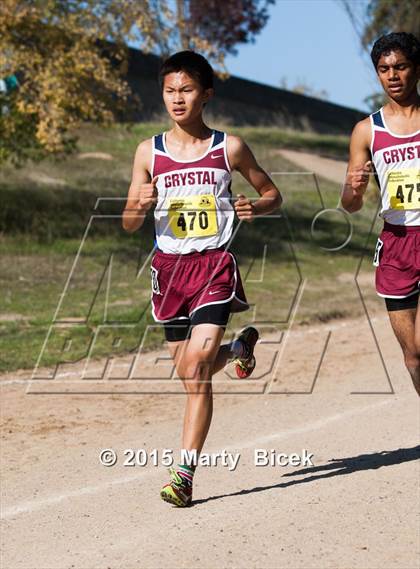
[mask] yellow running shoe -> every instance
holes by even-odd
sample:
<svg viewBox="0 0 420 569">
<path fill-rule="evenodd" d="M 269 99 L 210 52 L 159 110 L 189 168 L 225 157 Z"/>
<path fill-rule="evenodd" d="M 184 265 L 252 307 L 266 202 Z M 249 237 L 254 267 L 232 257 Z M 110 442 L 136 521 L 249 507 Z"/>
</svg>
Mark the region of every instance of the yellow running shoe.
<svg viewBox="0 0 420 569">
<path fill-rule="evenodd" d="M 171 467 L 169 470 L 171 478 L 171 482 L 163 487 L 160 492 L 160 495 L 163 500 L 172 504 L 178 507 L 186 507 L 191 505 L 192 497 L 192 485 L 186 485 L 175 469 Z"/>
</svg>

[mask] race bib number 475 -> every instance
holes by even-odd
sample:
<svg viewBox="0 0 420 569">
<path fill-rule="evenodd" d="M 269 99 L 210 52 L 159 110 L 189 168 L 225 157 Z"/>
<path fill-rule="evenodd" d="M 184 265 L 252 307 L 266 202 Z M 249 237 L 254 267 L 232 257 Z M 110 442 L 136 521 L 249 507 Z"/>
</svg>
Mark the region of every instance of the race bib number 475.
<svg viewBox="0 0 420 569">
<path fill-rule="evenodd" d="M 211 236 L 217 234 L 218 230 L 215 196 L 212 194 L 199 195 L 177 198 L 171 198 L 169 201 L 169 221 L 170 227 L 173 233 L 177 238 L 200 237 Z"/>
<path fill-rule="evenodd" d="M 404 169 L 406 170 L 395 171 L 391 171 L 388 175 L 387 189 L 388 191 L 391 209 L 406 210 L 420 209 L 420 171 L 417 169 Z"/>
</svg>

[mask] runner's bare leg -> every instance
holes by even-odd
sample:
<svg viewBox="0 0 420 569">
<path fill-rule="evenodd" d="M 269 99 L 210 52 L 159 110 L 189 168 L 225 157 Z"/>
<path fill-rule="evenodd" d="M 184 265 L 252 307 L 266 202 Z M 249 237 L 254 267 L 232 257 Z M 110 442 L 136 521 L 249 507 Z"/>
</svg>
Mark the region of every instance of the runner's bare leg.
<svg viewBox="0 0 420 569">
<path fill-rule="evenodd" d="M 417 339 L 419 334 L 415 335 L 415 331 L 420 325 L 420 321 L 418 315 L 418 308 L 393 311 L 388 312 L 391 324 L 395 334 L 400 344 L 403 351 L 406 366 L 411 376 L 415 389 L 420 397 L 420 352 L 416 345 L 415 336 Z"/>
<path fill-rule="evenodd" d="M 184 420 L 183 438 L 182 447 L 189 450 L 195 450 L 199 453 L 203 447 L 211 422 L 213 407 L 213 398 L 211 381 L 215 368 L 215 363 L 222 368 L 226 363 L 230 351 L 226 349 L 218 359 L 219 350 L 224 331 L 221 327 L 211 324 L 200 324 L 193 328 L 190 340 L 182 342 L 171 342 L 169 346 L 177 367 L 178 374 L 182 380 L 187 395 L 187 399 Z"/>
</svg>

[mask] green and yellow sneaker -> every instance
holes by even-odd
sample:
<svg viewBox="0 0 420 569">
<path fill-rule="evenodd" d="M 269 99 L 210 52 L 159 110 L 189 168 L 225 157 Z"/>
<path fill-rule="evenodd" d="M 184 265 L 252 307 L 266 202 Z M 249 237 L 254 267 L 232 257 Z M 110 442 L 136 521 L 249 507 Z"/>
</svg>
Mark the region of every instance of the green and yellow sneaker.
<svg viewBox="0 0 420 569">
<path fill-rule="evenodd" d="M 171 482 L 163 487 L 160 492 L 160 495 L 163 500 L 172 504 L 178 507 L 187 507 L 191 505 L 192 497 L 192 485 L 186 484 L 174 468 L 171 467 L 169 470 L 171 478 Z"/>
</svg>

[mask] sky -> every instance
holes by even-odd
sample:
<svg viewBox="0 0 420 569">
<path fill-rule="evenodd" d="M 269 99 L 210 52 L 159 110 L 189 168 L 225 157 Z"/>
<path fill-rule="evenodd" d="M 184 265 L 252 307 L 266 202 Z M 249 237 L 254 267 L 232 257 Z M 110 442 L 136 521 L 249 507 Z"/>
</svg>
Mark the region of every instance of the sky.
<svg viewBox="0 0 420 569">
<path fill-rule="evenodd" d="M 302 81 L 318 92 L 325 90 L 328 94 L 328 101 L 366 111 L 365 97 L 380 89 L 367 54 L 363 55 L 359 40 L 346 13 L 337 0 L 277 0 L 276 4 L 270 7 L 270 18 L 266 26 L 256 38 L 255 44 L 238 45 L 238 56 L 228 56 L 225 61 L 230 74 L 278 87 L 282 78 L 286 78 L 289 88 Z"/>
</svg>

